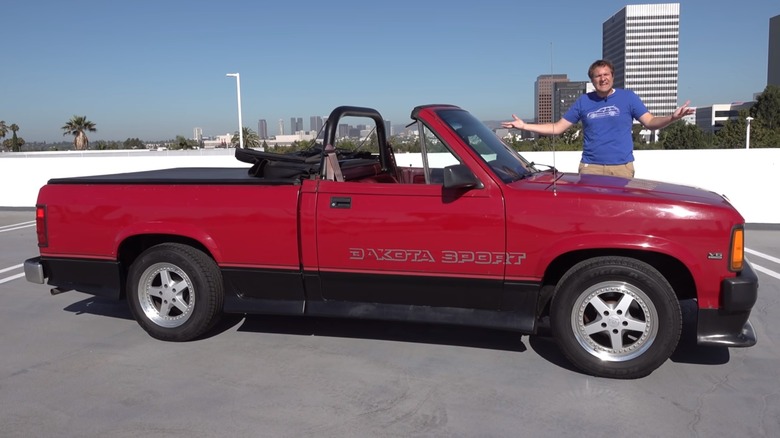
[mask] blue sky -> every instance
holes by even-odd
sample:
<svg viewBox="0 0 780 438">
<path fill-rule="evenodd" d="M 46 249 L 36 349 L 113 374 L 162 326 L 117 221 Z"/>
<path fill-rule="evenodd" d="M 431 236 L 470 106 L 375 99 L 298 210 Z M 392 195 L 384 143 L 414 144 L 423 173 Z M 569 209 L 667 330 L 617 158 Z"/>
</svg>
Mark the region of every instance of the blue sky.
<svg viewBox="0 0 780 438">
<path fill-rule="evenodd" d="M 0 21 L 0 119 L 20 125 L 19 135 L 29 141 L 63 141 L 61 127 L 74 115 L 85 115 L 98 126 L 90 140 L 122 140 L 134 136 L 149 141 L 192 135 L 193 127 L 202 127 L 205 136 L 223 134 L 237 130 L 236 83 L 225 73 L 240 72 L 244 126 L 257 130 L 257 119 L 266 119 L 273 135 L 281 118 L 289 130 L 289 117 L 302 117 L 307 130 L 311 115 L 326 115 L 337 105 L 376 107 L 393 124 L 407 123 L 413 106 L 430 103 L 449 103 L 462 106 L 483 120 L 505 120 L 515 113 L 522 117 L 533 117 L 533 83 L 540 74 L 565 73 L 572 80 L 586 80 L 588 64 L 601 57 L 601 26 L 605 20 L 629 3 L 622 1 L 583 2 L 496 0 L 461 2 L 435 0 L 368 2 L 344 1 L 306 1 L 286 2 L 173 0 L 93 1 L 61 0 L 11 0 L 3 5 Z M 699 106 L 748 100 L 766 86 L 769 18 L 780 14 L 780 4 L 775 1 L 682 0 L 681 9 L 679 99 Z"/>
</svg>

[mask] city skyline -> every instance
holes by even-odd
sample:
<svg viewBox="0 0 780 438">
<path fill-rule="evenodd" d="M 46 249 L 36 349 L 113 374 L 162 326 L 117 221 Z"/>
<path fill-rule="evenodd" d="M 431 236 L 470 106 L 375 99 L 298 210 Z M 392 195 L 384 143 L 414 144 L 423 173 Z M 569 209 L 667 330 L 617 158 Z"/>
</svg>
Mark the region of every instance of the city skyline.
<svg viewBox="0 0 780 438">
<path fill-rule="evenodd" d="M 253 129 L 261 118 L 270 122 L 268 135 L 275 135 L 275 120 L 326 115 L 337 105 L 372 106 L 394 124 L 406 124 L 413 106 L 431 103 L 451 103 L 461 106 L 482 120 L 508 120 L 513 113 L 529 118 L 534 112 L 534 80 L 543 74 L 566 74 L 571 81 L 587 81 L 587 66 L 601 56 L 602 23 L 627 5 L 666 3 L 613 1 L 565 6 L 542 4 L 526 5 L 508 1 L 489 1 L 452 8 L 450 3 L 401 1 L 367 10 L 361 3 L 347 1 L 324 8 L 318 3 L 299 1 L 300 11 L 316 5 L 317 14 L 290 15 L 290 9 L 278 4 L 232 1 L 218 3 L 171 1 L 162 3 L 143 0 L 132 4 L 83 1 L 78 9 L 58 1 L 33 0 L 5 5 L 2 33 L 10 43 L 3 54 L 4 64 L 15 67 L 0 70 L 0 119 L 20 125 L 19 135 L 29 142 L 68 140 L 59 128 L 74 115 L 84 115 L 98 126 L 89 140 L 164 139 L 190 135 L 197 126 L 208 136 L 236 131 L 236 83 L 224 74 L 240 71 L 244 126 Z M 769 19 L 780 14 L 780 6 L 757 0 L 734 4 L 721 0 L 709 2 L 680 1 L 680 66 L 678 99 L 699 106 L 750 100 L 766 87 Z M 236 11 L 243 17 L 275 17 L 249 25 L 235 26 L 229 14 Z M 276 50 L 280 43 L 295 50 Z"/>
</svg>

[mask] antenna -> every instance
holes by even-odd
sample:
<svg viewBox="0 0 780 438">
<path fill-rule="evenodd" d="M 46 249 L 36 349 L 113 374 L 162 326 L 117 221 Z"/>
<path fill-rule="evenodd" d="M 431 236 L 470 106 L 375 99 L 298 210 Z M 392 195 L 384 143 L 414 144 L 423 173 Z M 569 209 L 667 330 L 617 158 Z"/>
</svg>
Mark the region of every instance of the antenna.
<svg viewBox="0 0 780 438">
<path fill-rule="evenodd" d="M 553 164 L 553 192 L 554 196 L 557 196 L 557 178 L 556 155 L 555 143 L 556 139 L 556 134 L 554 130 L 554 125 L 555 121 L 554 119 L 555 115 L 553 113 L 553 136 L 552 140 Z M 553 42 L 550 42 L 550 60 L 551 80 L 554 74 L 553 61 Z M 555 83 L 553 79 L 551 82 L 552 91 L 551 89 L 551 96 L 553 100 L 557 97 L 554 95 Z M 554 107 L 556 106 L 552 105 Z"/>
</svg>

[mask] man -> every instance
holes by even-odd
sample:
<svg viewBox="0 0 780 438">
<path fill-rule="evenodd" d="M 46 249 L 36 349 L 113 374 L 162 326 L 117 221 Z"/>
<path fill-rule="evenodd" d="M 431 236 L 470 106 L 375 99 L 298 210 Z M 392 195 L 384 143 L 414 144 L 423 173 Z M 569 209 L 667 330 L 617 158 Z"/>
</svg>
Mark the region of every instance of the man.
<svg viewBox="0 0 780 438">
<path fill-rule="evenodd" d="M 638 96 L 631 90 L 613 88 L 613 79 L 614 69 L 611 63 L 605 60 L 598 60 L 590 66 L 588 74 L 596 90 L 580 97 L 559 121 L 549 124 L 527 124 L 513 114 L 513 121 L 501 123 L 503 127 L 521 129 L 544 135 L 553 135 L 560 134 L 574 124 L 582 121 L 584 138 L 582 159 L 579 168 L 579 173 L 609 175 L 630 178 L 634 177 L 632 125 L 635 118 L 647 129 L 654 130 L 663 128 L 687 115 L 694 113 L 694 109 L 688 107 L 689 101 L 674 111 L 672 115 L 657 117 L 651 114 Z"/>
</svg>

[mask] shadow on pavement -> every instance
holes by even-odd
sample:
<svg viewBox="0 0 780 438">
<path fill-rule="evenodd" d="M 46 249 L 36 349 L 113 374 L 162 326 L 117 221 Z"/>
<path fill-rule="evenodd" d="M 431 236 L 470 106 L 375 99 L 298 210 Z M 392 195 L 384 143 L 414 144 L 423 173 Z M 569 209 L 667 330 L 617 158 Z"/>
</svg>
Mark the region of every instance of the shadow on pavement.
<svg viewBox="0 0 780 438">
<path fill-rule="evenodd" d="M 134 319 L 125 300 L 116 300 L 105 298 L 92 296 L 83 300 L 71 304 L 63 309 L 64 310 L 79 315 L 84 314 L 88 314 L 104 316 L 122 319 L 134 320 Z"/>
<path fill-rule="evenodd" d="M 471 327 L 384 321 L 311 317 L 247 315 L 243 323 L 238 330 L 245 332 L 273 333 L 297 335 L 383 340 L 418 343 L 446 345 L 519 352 L 526 351 L 526 345 L 522 342 L 520 334 L 507 331 Z"/>
<path fill-rule="evenodd" d="M 520 352 L 527 351 L 520 334 L 509 331 L 476 327 L 354 319 L 326 318 L 303 316 L 249 315 L 225 314 L 217 324 L 206 334 L 198 339 L 212 338 L 239 325 L 238 331 L 250 332 L 382 340 L 446 345 Z M 684 300 L 681 304 L 683 319 L 683 330 L 679 344 L 670 358 L 673 362 L 706 365 L 719 365 L 728 363 L 730 355 L 727 347 L 703 347 L 696 344 L 696 303 Z M 129 320 L 134 320 L 126 301 L 97 297 L 91 297 L 66 306 L 63 310 L 77 314 L 91 314 Z M 568 370 L 580 372 L 572 366 L 561 352 L 546 326 L 541 326 L 538 335 L 528 336 L 528 344 L 538 355 L 553 364 Z"/>
</svg>

